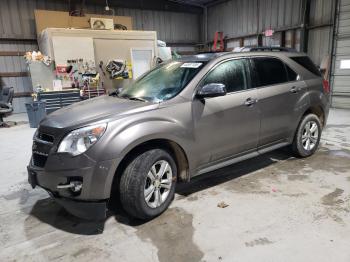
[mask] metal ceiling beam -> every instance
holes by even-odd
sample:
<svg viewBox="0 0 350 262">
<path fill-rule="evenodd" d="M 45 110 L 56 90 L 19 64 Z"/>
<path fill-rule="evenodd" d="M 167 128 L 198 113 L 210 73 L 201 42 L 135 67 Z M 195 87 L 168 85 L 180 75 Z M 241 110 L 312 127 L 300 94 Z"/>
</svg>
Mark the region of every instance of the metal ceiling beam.
<svg viewBox="0 0 350 262">
<path fill-rule="evenodd" d="M 205 4 L 205 6 L 209 7 L 217 5 L 223 3 L 230 1 L 231 0 L 213 0 L 211 1 L 207 1 Z"/>
<path fill-rule="evenodd" d="M 165 11 L 180 12 L 193 13 L 202 14 L 203 10 L 201 7 L 195 5 L 175 2 L 176 1 L 164 0 L 132 0 L 128 1 L 122 0 L 108 0 L 109 6 L 115 9 L 119 7 L 122 8 L 138 9 L 149 10 Z M 86 5 L 92 4 L 100 6 L 105 6 L 107 1 L 95 0 L 84 0 L 86 1 L 78 0 L 65 0 L 72 6 L 81 6 L 84 1 Z"/>
<path fill-rule="evenodd" d="M 196 6 L 202 8 L 206 7 L 207 4 L 211 2 L 214 2 L 212 1 L 204 1 L 188 0 L 167 0 L 169 1 L 185 5 Z"/>
</svg>

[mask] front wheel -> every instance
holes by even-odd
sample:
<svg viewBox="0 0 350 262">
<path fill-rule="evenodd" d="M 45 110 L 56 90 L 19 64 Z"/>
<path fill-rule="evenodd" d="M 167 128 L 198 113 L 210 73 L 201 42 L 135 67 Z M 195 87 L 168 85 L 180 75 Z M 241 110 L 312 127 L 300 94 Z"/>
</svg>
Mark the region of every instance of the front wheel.
<svg viewBox="0 0 350 262">
<path fill-rule="evenodd" d="M 140 219 L 150 219 L 164 212 L 170 204 L 174 197 L 176 184 L 177 170 L 175 162 L 171 155 L 166 151 L 162 149 L 153 149 L 142 153 L 131 161 L 123 172 L 120 183 L 120 199 L 123 207 L 128 214 Z"/>
<path fill-rule="evenodd" d="M 322 128 L 320 121 L 317 115 L 313 114 L 308 114 L 302 119 L 299 125 L 293 141 L 292 147 L 295 154 L 301 157 L 306 157 L 310 156 L 315 153 L 319 145 L 320 140 L 321 136 Z"/>
</svg>

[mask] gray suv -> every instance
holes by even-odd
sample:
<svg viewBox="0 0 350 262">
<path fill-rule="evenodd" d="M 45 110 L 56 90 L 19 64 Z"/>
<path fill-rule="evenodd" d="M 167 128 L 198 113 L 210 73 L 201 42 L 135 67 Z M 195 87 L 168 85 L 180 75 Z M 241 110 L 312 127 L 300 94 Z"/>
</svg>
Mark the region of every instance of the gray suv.
<svg viewBox="0 0 350 262">
<path fill-rule="evenodd" d="M 207 53 L 174 60 L 160 65 L 142 76 L 128 87 L 119 92 L 78 103 L 53 112 L 42 120 L 33 138 L 32 158 L 28 167 L 29 181 L 33 188 L 38 185 L 48 191 L 55 200 L 71 213 L 77 216 L 89 219 L 102 219 L 111 203 L 112 196 L 116 196 L 123 209 L 131 216 L 142 219 L 150 219 L 162 213 L 173 200 L 177 181 L 187 182 L 194 177 L 288 145 L 300 158 L 312 155 L 318 147 L 322 130 L 326 123 L 329 109 L 329 86 L 316 67 L 305 54 L 294 52 L 257 50 L 248 52 Z"/>
</svg>

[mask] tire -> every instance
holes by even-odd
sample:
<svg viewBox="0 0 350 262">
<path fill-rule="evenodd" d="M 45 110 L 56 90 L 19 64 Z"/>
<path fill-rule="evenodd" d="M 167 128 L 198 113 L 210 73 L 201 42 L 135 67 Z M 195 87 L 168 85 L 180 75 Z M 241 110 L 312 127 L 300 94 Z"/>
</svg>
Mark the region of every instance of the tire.
<svg viewBox="0 0 350 262">
<path fill-rule="evenodd" d="M 152 149 L 141 153 L 130 162 L 126 167 L 121 177 L 119 190 L 121 203 L 125 211 L 130 215 L 136 218 L 146 220 L 150 219 L 159 215 L 166 210 L 174 198 L 177 175 L 177 168 L 173 157 L 166 151 L 162 149 Z M 156 178 L 160 175 L 162 175 L 162 179 Z M 162 167 L 166 171 L 162 174 Z M 151 197 L 148 193 L 152 194 Z M 148 197 L 146 199 L 146 193 Z"/>
<path fill-rule="evenodd" d="M 317 115 L 313 114 L 309 114 L 304 116 L 301 121 L 296 132 L 292 145 L 292 149 L 295 154 L 300 157 L 308 157 L 314 154 L 317 149 L 319 145 L 320 140 L 322 131 L 322 126 L 320 121 Z"/>
</svg>

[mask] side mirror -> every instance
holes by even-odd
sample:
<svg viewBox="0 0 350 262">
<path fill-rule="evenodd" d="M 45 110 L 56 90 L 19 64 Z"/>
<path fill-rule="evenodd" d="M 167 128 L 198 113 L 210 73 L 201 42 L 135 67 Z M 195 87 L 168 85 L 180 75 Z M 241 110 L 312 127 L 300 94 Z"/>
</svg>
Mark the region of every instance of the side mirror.
<svg viewBox="0 0 350 262">
<path fill-rule="evenodd" d="M 196 97 L 201 98 L 212 97 L 225 96 L 227 92 L 224 84 L 220 83 L 211 83 L 206 85 L 205 85 L 200 88 L 196 95 Z"/>
</svg>

